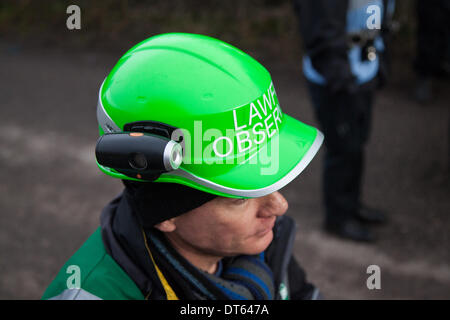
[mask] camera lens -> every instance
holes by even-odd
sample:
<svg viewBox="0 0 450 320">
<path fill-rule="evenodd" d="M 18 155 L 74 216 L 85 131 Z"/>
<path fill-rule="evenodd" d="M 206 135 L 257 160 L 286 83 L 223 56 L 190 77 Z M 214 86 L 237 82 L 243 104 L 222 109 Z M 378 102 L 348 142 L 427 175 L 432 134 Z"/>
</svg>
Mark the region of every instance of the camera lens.
<svg viewBox="0 0 450 320">
<path fill-rule="evenodd" d="M 147 161 L 145 155 L 141 153 L 132 153 L 131 155 L 130 153 L 129 163 L 131 167 L 137 170 L 143 170 L 147 168 Z"/>
<path fill-rule="evenodd" d="M 180 165 L 182 161 L 182 152 L 181 148 L 177 147 L 175 147 L 171 155 L 171 162 L 174 169 L 177 169 Z"/>
</svg>

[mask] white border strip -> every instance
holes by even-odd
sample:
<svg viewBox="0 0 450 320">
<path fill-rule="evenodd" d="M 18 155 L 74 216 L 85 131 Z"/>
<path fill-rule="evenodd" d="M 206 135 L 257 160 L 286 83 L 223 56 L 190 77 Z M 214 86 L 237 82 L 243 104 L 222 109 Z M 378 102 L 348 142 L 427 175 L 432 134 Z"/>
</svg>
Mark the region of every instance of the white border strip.
<svg viewBox="0 0 450 320">
<path fill-rule="evenodd" d="M 201 178 L 181 169 L 170 172 L 170 175 L 180 176 L 188 179 L 203 186 L 207 187 L 220 192 L 232 195 L 252 198 L 261 197 L 274 192 L 280 189 L 289 183 L 301 173 L 312 160 L 322 145 L 325 136 L 317 129 L 317 134 L 315 140 L 305 155 L 297 165 L 286 175 L 272 185 L 259 189 L 254 189 L 248 190 L 225 187 L 206 179 Z"/>
</svg>

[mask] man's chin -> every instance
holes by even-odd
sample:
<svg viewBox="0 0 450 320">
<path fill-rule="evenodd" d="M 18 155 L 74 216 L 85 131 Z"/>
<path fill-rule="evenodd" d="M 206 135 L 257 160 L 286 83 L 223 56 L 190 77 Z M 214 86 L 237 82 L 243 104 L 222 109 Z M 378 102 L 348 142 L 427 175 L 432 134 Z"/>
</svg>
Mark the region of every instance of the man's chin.
<svg viewBox="0 0 450 320">
<path fill-rule="evenodd" d="M 245 254 L 250 255 L 255 255 L 265 251 L 272 241 L 273 239 L 273 231 L 269 229 L 266 233 L 259 235 L 255 236 L 255 241 L 254 239 L 251 248 L 249 248 Z"/>
</svg>

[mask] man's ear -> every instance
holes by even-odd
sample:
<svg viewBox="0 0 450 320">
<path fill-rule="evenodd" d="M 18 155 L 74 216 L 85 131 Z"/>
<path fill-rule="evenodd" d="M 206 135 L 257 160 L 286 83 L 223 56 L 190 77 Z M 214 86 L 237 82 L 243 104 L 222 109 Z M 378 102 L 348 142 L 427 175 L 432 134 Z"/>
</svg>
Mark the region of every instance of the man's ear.
<svg viewBox="0 0 450 320">
<path fill-rule="evenodd" d="M 155 225 L 154 227 L 163 232 L 173 232 L 176 228 L 175 222 L 175 218 L 171 218 Z"/>
</svg>

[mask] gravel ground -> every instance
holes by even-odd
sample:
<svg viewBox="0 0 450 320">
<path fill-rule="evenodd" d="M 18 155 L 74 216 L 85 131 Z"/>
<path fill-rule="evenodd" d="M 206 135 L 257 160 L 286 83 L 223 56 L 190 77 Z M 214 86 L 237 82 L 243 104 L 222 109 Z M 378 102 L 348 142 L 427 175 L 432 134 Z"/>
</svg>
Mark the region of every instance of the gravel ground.
<svg viewBox="0 0 450 320">
<path fill-rule="evenodd" d="M 97 227 L 102 207 L 122 189 L 121 183 L 102 174 L 95 165 L 94 150 L 97 133 L 95 110 L 99 85 L 117 60 L 119 54 L 92 52 L 69 52 L 52 48 L 26 48 L 6 44 L 0 46 L 0 97 L 0 173 L 0 299 L 38 299 L 61 266 Z M 390 223 L 376 230 L 380 241 L 371 245 L 356 244 L 329 236 L 322 232 L 323 207 L 321 203 L 320 184 L 322 151 L 301 176 L 282 190 L 290 205 L 289 214 L 296 219 L 298 226 L 295 254 L 306 270 L 310 280 L 320 287 L 325 297 L 336 299 L 409 299 L 450 298 L 450 208 L 448 164 L 449 128 L 449 93 L 443 85 L 439 86 L 439 98 L 427 107 L 418 105 L 411 99 L 406 85 L 398 84 L 379 92 L 376 102 L 372 135 L 367 151 L 364 199 L 368 203 L 388 211 Z M 309 124 L 316 125 L 299 67 L 272 61 L 263 61 L 273 76 L 283 111 Z M 367 267 L 374 264 L 381 267 L 381 290 L 369 290 L 366 285 Z"/>
</svg>

